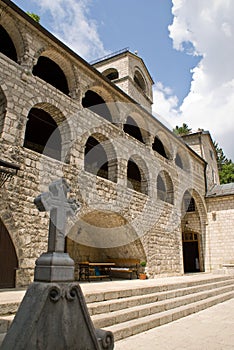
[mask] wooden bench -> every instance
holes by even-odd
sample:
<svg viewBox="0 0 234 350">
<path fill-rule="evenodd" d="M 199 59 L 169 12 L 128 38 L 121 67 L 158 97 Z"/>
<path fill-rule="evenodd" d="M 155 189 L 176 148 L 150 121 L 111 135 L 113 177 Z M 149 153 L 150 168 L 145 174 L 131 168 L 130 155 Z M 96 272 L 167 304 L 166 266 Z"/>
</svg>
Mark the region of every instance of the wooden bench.
<svg viewBox="0 0 234 350">
<path fill-rule="evenodd" d="M 136 278 L 139 278 L 139 273 L 140 261 L 141 260 L 137 259 L 114 258 L 107 261 L 116 264 L 112 267 L 110 267 L 110 273 L 112 277 L 125 278 L 126 278 L 126 276 L 130 279 L 132 279 L 135 274 Z"/>
<path fill-rule="evenodd" d="M 78 263 L 79 271 L 79 280 L 82 281 L 89 281 L 89 283 L 91 279 L 99 279 L 101 280 L 105 278 L 110 278 L 108 279 L 112 280 L 111 275 L 111 267 L 113 267 L 116 265 L 112 262 L 80 262 Z"/>
</svg>

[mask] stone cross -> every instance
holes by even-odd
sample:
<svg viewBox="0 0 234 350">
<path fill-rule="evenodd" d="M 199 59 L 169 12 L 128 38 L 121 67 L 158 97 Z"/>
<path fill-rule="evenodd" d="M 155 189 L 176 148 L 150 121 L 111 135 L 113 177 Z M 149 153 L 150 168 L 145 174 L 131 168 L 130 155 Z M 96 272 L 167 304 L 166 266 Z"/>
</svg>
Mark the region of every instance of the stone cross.
<svg viewBox="0 0 234 350">
<path fill-rule="evenodd" d="M 49 211 L 50 213 L 49 235 L 48 242 L 48 252 L 64 252 L 65 246 L 66 226 L 67 218 L 76 214 L 80 208 L 80 206 L 75 199 L 68 199 L 67 195 L 70 189 L 65 179 L 60 179 L 53 182 L 49 185 L 49 192 L 42 193 L 42 194 L 35 198 L 34 202 L 37 207 L 39 211 Z"/>
</svg>

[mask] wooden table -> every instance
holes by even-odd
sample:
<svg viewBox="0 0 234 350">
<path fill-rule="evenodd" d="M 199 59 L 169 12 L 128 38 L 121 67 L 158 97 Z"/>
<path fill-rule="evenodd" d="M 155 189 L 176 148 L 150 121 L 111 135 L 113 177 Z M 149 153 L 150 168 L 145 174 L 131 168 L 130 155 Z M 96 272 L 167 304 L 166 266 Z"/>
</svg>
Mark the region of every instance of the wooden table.
<svg viewBox="0 0 234 350">
<path fill-rule="evenodd" d="M 112 281 L 111 274 L 111 267 L 115 266 L 115 263 L 107 262 L 109 263 L 101 262 L 80 262 L 79 264 L 78 262 L 79 272 L 79 279 L 80 281 L 84 280 L 90 282 L 91 279 L 101 279 L 108 278 Z"/>
</svg>

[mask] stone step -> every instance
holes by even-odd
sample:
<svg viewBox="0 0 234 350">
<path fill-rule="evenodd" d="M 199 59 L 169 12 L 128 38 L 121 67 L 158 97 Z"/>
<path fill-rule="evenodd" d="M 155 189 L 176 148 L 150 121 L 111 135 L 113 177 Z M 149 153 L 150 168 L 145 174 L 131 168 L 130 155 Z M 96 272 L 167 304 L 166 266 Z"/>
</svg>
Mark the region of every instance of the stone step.
<svg viewBox="0 0 234 350">
<path fill-rule="evenodd" d="M 191 304 L 186 305 L 177 307 L 173 309 L 165 311 L 155 314 L 124 322 L 110 326 L 107 329 L 115 334 L 114 335 L 115 341 L 117 341 L 128 337 L 148 330 L 170 322 L 189 315 L 193 313 L 198 312 L 212 306 L 230 299 L 234 297 L 234 291 L 226 293 L 220 295 L 207 298 L 208 299 L 198 301 Z"/>
<path fill-rule="evenodd" d="M 146 316 L 161 312 L 179 307 L 185 305 L 193 303 L 201 300 L 233 291 L 234 284 L 206 291 L 190 294 L 186 296 L 182 296 L 155 302 L 131 307 L 124 309 L 103 314 L 95 315 L 91 317 L 96 328 L 103 328 L 127 321 Z"/>
<path fill-rule="evenodd" d="M 1 316 L 0 319 L 0 334 L 5 333 L 7 332 L 15 316 L 14 313 L 13 315 L 5 316 Z"/>
<path fill-rule="evenodd" d="M 96 302 L 108 301 L 109 300 L 124 298 L 135 296 L 145 295 L 155 293 L 166 291 L 170 291 L 178 289 L 188 288 L 194 286 L 218 282 L 221 281 L 234 279 L 230 276 L 214 276 L 205 278 L 203 276 L 201 279 L 178 282 L 166 283 L 158 283 L 157 279 L 153 280 L 139 281 L 140 284 L 131 286 L 131 280 L 127 288 L 102 292 L 94 292 L 84 293 L 86 301 L 86 303 L 90 304 Z M 155 285 L 146 286 L 144 282 L 148 282 L 155 281 Z M 141 287 L 141 282 L 143 282 Z"/>
<path fill-rule="evenodd" d="M 234 284 L 234 279 L 227 279 L 229 280 L 216 281 L 218 282 L 193 286 L 191 287 L 183 288 L 167 291 L 148 294 L 144 295 L 130 296 L 128 297 L 109 300 L 97 302 L 89 303 L 87 305 L 91 316 L 99 314 L 111 312 L 131 307 L 152 303 L 172 298 L 184 296 L 190 294 L 199 292 L 211 289 L 229 285 Z"/>
</svg>

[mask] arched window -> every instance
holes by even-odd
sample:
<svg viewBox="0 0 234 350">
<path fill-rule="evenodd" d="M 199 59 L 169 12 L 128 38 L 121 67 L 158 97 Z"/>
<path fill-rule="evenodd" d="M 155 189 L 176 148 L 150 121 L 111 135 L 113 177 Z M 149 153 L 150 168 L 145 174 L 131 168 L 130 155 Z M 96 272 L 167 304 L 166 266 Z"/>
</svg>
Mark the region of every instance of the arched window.
<svg viewBox="0 0 234 350">
<path fill-rule="evenodd" d="M 146 87 L 145 82 L 143 77 L 139 71 L 136 71 L 134 75 L 134 81 L 138 86 L 139 87 L 145 92 L 146 91 Z"/>
<path fill-rule="evenodd" d="M 179 154 L 177 153 L 175 160 L 175 164 L 182 169 L 183 169 L 183 163 L 181 158 Z"/>
<path fill-rule="evenodd" d="M 102 74 L 108 78 L 110 80 L 114 80 L 119 78 L 119 74 L 117 70 L 114 68 L 110 68 L 106 70 L 105 70 Z"/>
<path fill-rule="evenodd" d="M 36 77 L 37 76 L 53 86 L 68 96 L 69 92 L 67 80 L 64 73 L 60 67 L 53 61 L 47 57 L 41 56 L 38 60 L 37 64 L 36 64 L 33 69 L 33 73 Z"/>
<path fill-rule="evenodd" d="M 154 142 L 152 146 L 153 150 L 160 154 L 161 155 L 165 158 L 168 159 L 168 157 L 165 150 L 164 146 L 160 139 L 156 136 L 154 140 Z"/>
<path fill-rule="evenodd" d="M 186 212 L 195 212 L 196 210 L 196 206 L 195 201 L 191 194 L 187 191 L 186 191 L 184 195 L 184 202 L 183 200 L 184 210 Z"/>
<path fill-rule="evenodd" d="M 14 61 L 17 62 L 17 55 L 15 47 L 9 35 L 5 29 L 0 25 L 0 39 L 1 37 L 0 46 L 0 52 L 2 53 Z"/>
<path fill-rule="evenodd" d="M 102 97 L 95 92 L 91 90 L 88 90 L 85 95 L 85 96 L 82 100 L 82 106 L 89 109 L 100 116 L 107 120 L 107 121 L 112 122 L 112 119 L 111 114 L 105 102 Z"/>
<path fill-rule="evenodd" d="M 85 147 L 85 152 L 84 167 L 85 171 L 89 172 L 95 175 L 109 180 L 117 183 L 117 160 L 115 156 L 115 153 L 111 144 L 109 140 L 104 140 L 103 144 L 94 137 L 90 136 L 87 141 Z M 106 152 L 105 147 L 107 150 Z"/>
<path fill-rule="evenodd" d="M 143 143 L 144 143 L 142 136 L 141 131 L 134 119 L 130 116 L 128 116 L 127 119 L 126 123 L 124 125 L 124 132 L 125 132 L 136 139 Z"/>
<path fill-rule="evenodd" d="M 0 87 L 0 136 L 3 130 L 5 118 L 6 108 L 6 98 L 4 94 L 1 89 Z"/>
<path fill-rule="evenodd" d="M 162 171 L 158 174 L 157 181 L 157 195 L 158 199 L 171 204 L 174 204 L 174 193 L 173 184 L 171 179 L 169 175 L 166 171 Z"/>
<path fill-rule="evenodd" d="M 50 114 L 41 109 L 36 108 L 32 108 L 29 113 L 26 128 L 24 144 L 24 147 L 58 160 L 61 160 L 61 137 L 60 132 L 56 123 Z"/>
</svg>

